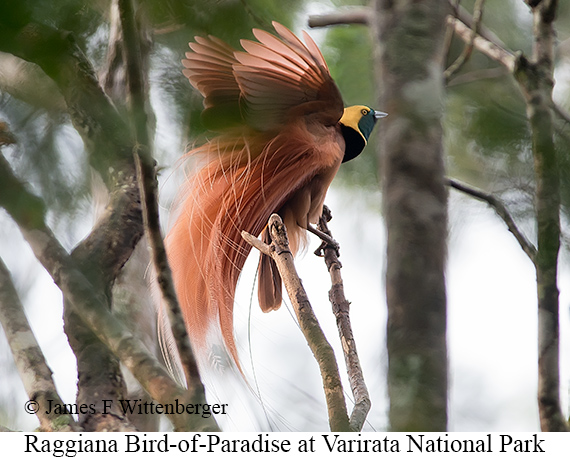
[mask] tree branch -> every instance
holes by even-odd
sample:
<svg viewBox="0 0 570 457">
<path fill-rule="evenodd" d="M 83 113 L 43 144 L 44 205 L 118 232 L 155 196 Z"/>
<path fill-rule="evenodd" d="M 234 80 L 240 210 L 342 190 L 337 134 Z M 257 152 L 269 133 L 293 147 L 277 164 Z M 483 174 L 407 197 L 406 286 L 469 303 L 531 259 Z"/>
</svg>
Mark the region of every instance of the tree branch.
<svg viewBox="0 0 570 457">
<path fill-rule="evenodd" d="M 321 329 L 296 271 L 292 254 L 289 247 L 285 225 L 277 214 L 272 214 L 269 220 L 270 233 L 272 240 L 271 245 L 267 245 L 252 235 L 243 230 L 242 237 L 250 244 L 261 251 L 263 255 L 270 255 L 276 263 L 286 289 L 294 308 L 301 329 L 313 354 L 318 362 L 321 373 L 328 410 L 330 427 L 331 431 L 350 431 L 349 420 L 339 373 L 334 352 Z"/>
<path fill-rule="evenodd" d="M 38 64 L 46 74 L 54 80 L 63 95 L 73 124 L 82 137 L 89 155 L 90 163 L 101 175 L 109 188 L 124 181 L 123 162 L 132 162 L 132 144 L 130 136 L 126 134 L 128 127 L 110 100 L 104 93 L 98 82 L 95 72 L 90 63 L 69 32 L 59 30 L 43 24 L 33 23 L 19 24 L 20 20 L 8 16 L 0 15 L 0 50 L 13 54 L 25 60 Z"/>
<path fill-rule="evenodd" d="M 447 20 L 448 24 L 454 29 L 455 33 L 467 43 L 472 41 L 472 45 L 480 51 L 492 59 L 503 65 L 510 73 L 514 73 L 516 59 L 520 58 L 518 54 L 514 54 L 510 51 L 504 48 L 504 45 L 496 35 L 485 29 L 483 25 L 479 24 L 476 38 L 471 40 L 468 30 L 473 28 L 476 18 L 471 17 L 465 9 L 459 7 L 457 19 L 449 16 Z M 565 122 L 570 123 L 570 114 L 563 108 L 551 100 L 551 106 L 555 113 Z M 496 74 L 494 69 L 482 70 L 484 77 L 493 77 L 500 76 L 501 72 Z M 474 77 L 479 78 L 479 73 Z M 490 75 L 486 72 L 492 72 Z"/>
<path fill-rule="evenodd" d="M 42 108 L 50 112 L 66 112 L 66 104 L 58 88 L 52 80 L 35 64 L 24 60 L 11 54 L 0 52 L 0 67 L 3 69 L 0 73 L 0 90 L 35 107 Z"/>
<path fill-rule="evenodd" d="M 467 43 L 472 43 L 472 46 L 492 59 L 501 63 L 511 72 L 512 72 L 515 66 L 515 60 L 516 56 L 502 47 L 499 43 L 493 42 L 489 38 L 485 38 L 479 34 L 473 35 L 472 29 L 459 19 L 448 15 L 447 22 L 454 29 L 455 33 Z"/>
<path fill-rule="evenodd" d="M 95 288 L 77 267 L 75 261 L 65 250 L 44 222 L 45 207 L 39 198 L 29 193 L 22 184 L 13 175 L 4 157 L 0 155 L 0 206 L 4 207 L 16 222 L 37 258 L 84 321 L 109 349 L 120 359 L 157 403 L 174 403 L 176 399 L 182 403 L 205 403 L 204 390 L 196 389 L 192 392 L 181 388 L 172 380 L 164 368 L 142 343 L 131 334 L 109 311 L 104 292 Z M 185 414 L 174 414 L 170 419 L 178 431 L 220 431 L 214 418 L 203 418 Z"/>
<path fill-rule="evenodd" d="M 493 68 L 474 70 L 458 75 L 449 80 L 446 85 L 448 89 L 449 88 L 463 84 L 466 84 L 487 79 L 492 79 L 499 78 L 510 74 L 504 66 L 498 66 Z"/>
<path fill-rule="evenodd" d="M 350 302 L 345 298 L 343 282 L 340 271 L 342 266 L 339 260 L 335 247 L 323 241 L 322 250 L 324 259 L 331 278 L 332 286 L 329 292 L 329 297 L 336 320 L 352 392 L 354 396 L 355 404 L 350 417 L 350 427 L 352 431 L 361 431 L 371 406 L 371 402 L 358 357 L 350 320 Z M 327 223 L 331 220 L 332 216 L 328 207 L 324 206 L 323 211 L 318 223 L 318 229 L 332 238 L 332 234 L 329 229 Z"/>
<path fill-rule="evenodd" d="M 202 386 L 197 364 L 192 350 L 179 303 L 177 298 L 160 228 L 158 198 L 158 186 L 155 165 L 151 152 L 151 143 L 148 132 L 148 118 L 146 112 L 146 97 L 139 39 L 132 0 L 119 0 L 118 4 L 125 45 L 124 49 L 126 63 L 129 107 L 136 138 L 136 146 L 133 151 L 137 167 L 137 173 L 143 205 L 143 215 L 147 237 L 151 248 L 153 262 L 156 271 L 157 279 L 168 314 L 168 318 L 180 357 L 188 388 L 192 389 L 196 386 Z"/>
<path fill-rule="evenodd" d="M 80 271 L 75 260 L 68 254 L 45 224 L 46 209 L 43 200 L 28 192 L 22 183 L 13 175 L 9 165 L 3 156 L 0 157 L 0 206 L 4 207 L 17 224 L 35 255 L 62 291 L 64 296 L 66 315 L 72 307 L 68 304 L 81 299 L 85 307 L 89 308 L 93 305 L 85 292 L 78 292 L 77 288 L 92 288 L 97 291 L 96 299 L 103 307 L 109 308 L 108 296 L 103 288 L 87 280 L 84 271 Z M 78 343 L 73 349 L 83 356 L 87 354 L 91 357 L 78 357 L 79 388 L 78 399 L 89 404 L 94 404 L 97 411 L 93 414 L 80 414 L 81 426 L 87 430 L 133 431 L 134 429 L 122 413 L 118 402 L 113 401 L 112 414 L 104 414 L 103 399 L 113 400 L 121 398 L 122 379 L 119 371 L 114 371 L 112 367 L 119 364 L 106 351 L 94 350 L 98 340 L 95 336 L 84 338 L 86 330 L 81 327 L 75 328 L 67 334 L 71 344 Z M 99 385 L 99 390 L 91 390 L 92 398 L 86 398 L 79 396 L 83 393 L 83 383 L 93 384 L 91 379 L 83 379 L 82 374 L 83 363 L 91 363 L 96 369 L 88 372 L 95 377 L 101 372 L 104 384 Z M 91 334 L 99 335 L 101 330 L 86 329 Z M 90 279 L 98 280 L 98 276 L 90 274 Z M 113 378 L 108 379 L 108 373 L 113 373 Z M 71 321 L 66 320 L 66 330 Z M 73 310 L 77 309 L 73 303 Z"/>
<path fill-rule="evenodd" d="M 7 34 L 1 45 L 28 61 L 37 63 L 42 69 L 57 85 L 65 100 L 67 110 L 76 129 L 82 137 L 91 164 L 99 173 L 110 192 L 109 204 L 87 238 L 78 245 L 72 254 L 76 265 L 95 287 L 105 293 L 106 306 L 111 309 L 111 286 L 143 234 L 143 228 L 134 162 L 132 156 L 132 137 L 129 133 L 127 124 L 114 105 L 101 89 L 94 70 L 88 60 L 69 33 L 40 24 L 28 23 L 19 28 L 11 29 L 7 26 L 1 31 Z M 85 324 L 68 301 L 64 300 L 65 309 L 64 313 L 65 331 L 77 359 L 78 371 L 77 403 L 94 403 L 95 413 L 80 414 L 80 422 L 88 430 L 123 428 L 123 415 L 116 400 L 125 398 L 125 387 L 117 358 L 109 350 Z M 102 398 L 113 400 L 112 414 L 103 414 Z"/>
<path fill-rule="evenodd" d="M 31 407 L 37 406 L 36 415 L 40 422 L 40 430 L 45 431 L 80 431 L 81 429 L 70 414 L 55 414 L 53 406 L 63 404 L 52 378 L 52 373 L 45 359 L 27 319 L 16 290 L 11 279 L 10 274 L 2 259 L 0 259 L 0 320 L 8 341 L 17 368 L 29 398 L 32 402 Z"/>
<path fill-rule="evenodd" d="M 475 38 L 479 32 L 480 27 L 483 15 L 483 7 L 485 0 L 476 0 L 474 7 L 473 23 L 469 40 L 464 47 L 463 51 L 458 57 L 444 72 L 445 81 L 449 81 L 452 76 L 459 71 L 464 64 L 468 61 L 472 53 Z"/>
<path fill-rule="evenodd" d="M 353 7 L 349 9 L 340 10 L 325 14 L 319 15 L 313 15 L 309 17 L 308 23 L 309 27 L 314 28 L 326 27 L 333 25 L 360 24 L 365 25 L 369 25 L 370 17 L 373 17 L 373 10 L 368 7 Z"/>
<path fill-rule="evenodd" d="M 523 250 L 534 264 L 536 261 L 536 248 L 532 243 L 517 226 L 512 216 L 502 201 L 493 195 L 484 191 L 452 178 L 446 178 L 446 184 L 451 187 L 461 192 L 471 196 L 481 201 L 488 203 L 495 211 L 498 216 L 504 221 L 508 228 L 508 229 L 514 236 Z"/>
<path fill-rule="evenodd" d="M 452 4 L 453 0 L 448 0 L 454 10 L 456 14 L 455 15 L 458 19 L 472 29 L 474 23 L 474 19 L 468 10 L 460 5 L 456 7 L 453 3 Z M 500 47 L 505 48 L 505 44 L 494 32 L 487 28 L 484 24 L 480 24 L 478 30 L 478 34 L 485 39 L 494 43 Z M 460 4 L 460 1 L 456 1 L 456 3 Z"/>
</svg>

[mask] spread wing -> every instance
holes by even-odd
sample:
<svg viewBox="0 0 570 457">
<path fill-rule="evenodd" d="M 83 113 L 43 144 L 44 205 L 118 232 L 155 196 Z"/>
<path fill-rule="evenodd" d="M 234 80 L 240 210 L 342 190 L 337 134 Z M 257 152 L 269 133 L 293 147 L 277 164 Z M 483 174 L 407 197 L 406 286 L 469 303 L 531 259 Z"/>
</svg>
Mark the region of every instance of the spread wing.
<svg viewBox="0 0 570 457">
<path fill-rule="evenodd" d="M 273 24 L 278 36 L 255 28 L 253 32 L 258 41 L 241 40 L 243 51 L 237 51 L 215 37 L 196 37 L 196 41 L 190 44 L 191 52 L 186 53 L 186 58 L 182 62 L 185 67 L 184 73 L 192 85 L 199 90 L 204 97 L 204 119 L 207 126 L 217 129 L 232 125 L 239 121 L 259 131 L 268 131 L 280 129 L 289 119 L 304 115 L 313 115 L 326 125 L 335 125 L 343 114 L 343 102 L 339 91 L 330 74 L 324 59 L 317 46 L 308 34 L 304 33 L 305 44 L 285 27 L 275 22 Z"/>
</svg>

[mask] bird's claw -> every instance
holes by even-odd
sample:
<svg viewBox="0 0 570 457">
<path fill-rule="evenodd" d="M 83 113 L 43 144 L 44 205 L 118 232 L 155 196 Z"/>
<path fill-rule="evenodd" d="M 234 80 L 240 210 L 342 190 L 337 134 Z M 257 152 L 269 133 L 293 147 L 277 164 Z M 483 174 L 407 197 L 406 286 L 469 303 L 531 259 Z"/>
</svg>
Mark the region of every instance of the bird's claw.
<svg viewBox="0 0 570 457">
<path fill-rule="evenodd" d="M 321 245 L 314 251 L 315 256 L 324 257 L 324 250 L 327 248 L 333 248 L 335 251 L 337 257 L 341 256 L 340 255 L 340 245 L 337 243 L 332 244 L 326 241 L 322 241 Z"/>
<path fill-rule="evenodd" d="M 338 242 L 328 234 L 321 231 L 309 225 L 308 230 L 312 233 L 319 237 L 322 241 L 321 245 L 314 251 L 314 254 L 320 257 L 324 257 L 324 250 L 327 248 L 332 248 L 336 251 L 336 256 L 339 257 L 340 255 L 340 246 Z"/>
</svg>

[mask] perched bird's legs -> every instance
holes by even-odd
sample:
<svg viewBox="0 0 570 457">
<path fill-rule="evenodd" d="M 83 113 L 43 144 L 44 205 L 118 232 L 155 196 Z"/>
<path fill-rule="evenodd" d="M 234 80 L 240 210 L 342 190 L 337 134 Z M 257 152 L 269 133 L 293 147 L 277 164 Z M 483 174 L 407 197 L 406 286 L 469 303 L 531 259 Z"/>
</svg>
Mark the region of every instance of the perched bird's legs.
<svg viewBox="0 0 570 457">
<path fill-rule="evenodd" d="M 338 242 L 332 237 L 328 231 L 323 231 L 308 224 L 307 230 L 312 233 L 319 237 L 322 241 L 321 245 L 314 251 L 314 254 L 320 257 L 324 257 L 324 249 L 327 247 L 332 247 L 336 252 L 337 257 L 341 256 L 340 255 L 340 246 Z M 332 218 L 332 214 L 329 208 L 325 205 L 323 205 L 323 210 L 321 219 L 328 223 Z"/>
<path fill-rule="evenodd" d="M 312 233 L 319 237 L 322 241 L 321 245 L 315 250 L 314 254 L 322 258 L 323 254 L 323 250 L 327 247 L 331 247 L 334 248 L 338 257 L 340 247 L 339 243 L 335 240 L 329 235 L 310 225 L 308 225 L 307 230 Z"/>
</svg>

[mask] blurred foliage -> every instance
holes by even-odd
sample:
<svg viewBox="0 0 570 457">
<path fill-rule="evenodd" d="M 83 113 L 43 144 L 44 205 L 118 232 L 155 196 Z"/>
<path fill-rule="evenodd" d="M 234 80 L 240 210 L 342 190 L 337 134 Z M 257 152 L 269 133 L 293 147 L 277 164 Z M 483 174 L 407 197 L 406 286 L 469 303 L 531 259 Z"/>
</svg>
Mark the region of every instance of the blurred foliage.
<svg viewBox="0 0 570 457">
<path fill-rule="evenodd" d="M 474 181 L 477 185 L 488 187 L 490 183 L 502 175 L 506 176 L 510 173 L 525 173 L 532 176 L 532 158 L 530 154 L 530 135 L 525 115 L 525 105 L 510 76 L 503 76 L 489 80 L 482 80 L 450 88 L 448 92 L 445 120 L 446 144 L 448 163 L 448 173 Z"/>
<path fill-rule="evenodd" d="M 343 96 L 345 106 L 359 104 L 367 105 L 375 109 L 382 110 L 377 104 L 378 94 L 375 93 L 373 63 L 370 57 L 372 52 L 372 38 L 367 26 L 338 26 L 328 30 L 325 41 L 322 46 L 322 51 L 328 63 L 331 73 Z M 377 149 L 375 141 L 378 129 L 375 129 L 365 150 L 356 158 L 342 165 L 334 182 L 353 187 L 357 186 L 372 189 L 378 187 L 377 160 L 377 155 L 373 152 Z"/>
<path fill-rule="evenodd" d="M 25 181 L 31 184 L 34 191 L 43 196 L 47 205 L 55 215 L 56 224 L 60 217 L 66 215 L 71 218 L 83 207 L 88 192 L 89 172 L 81 140 L 75 131 L 71 128 L 68 116 L 57 111 L 31 106 L 5 93 L 0 93 L 0 117 L 7 121 L 17 140 L 16 144 L 5 149 L 6 156 L 11 162 L 17 174 Z"/>
</svg>

